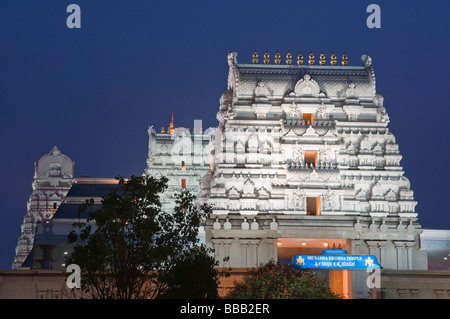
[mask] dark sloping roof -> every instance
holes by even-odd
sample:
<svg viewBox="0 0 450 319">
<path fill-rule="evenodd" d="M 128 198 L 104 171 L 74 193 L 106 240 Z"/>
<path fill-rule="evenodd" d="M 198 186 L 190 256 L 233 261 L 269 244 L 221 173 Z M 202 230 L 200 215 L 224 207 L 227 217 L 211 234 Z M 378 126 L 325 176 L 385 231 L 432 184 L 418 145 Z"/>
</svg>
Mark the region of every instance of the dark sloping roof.
<svg viewBox="0 0 450 319">
<path fill-rule="evenodd" d="M 119 188 L 118 184 L 109 183 L 105 184 L 92 184 L 78 183 L 74 183 L 71 188 L 65 197 L 104 197 L 109 193 L 115 188 Z"/>
<path fill-rule="evenodd" d="M 74 219 L 78 218 L 85 219 L 90 217 L 89 213 L 93 212 L 98 209 L 101 209 L 102 205 L 100 204 L 94 204 L 89 207 L 81 212 L 79 212 L 79 209 L 81 205 L 80 203 L 62 203 L 58 208 L 54 215 L 52 219 Z"/>
<path fill-rule="evenodd" d="M 31 267 L 32 263 L 33 255 L 34 252 L 34 248 L 32 248 L 32 249 L 29 253 L 25 260 L 23 262 L 21 266 L 22 267 Z"/>
</svg>

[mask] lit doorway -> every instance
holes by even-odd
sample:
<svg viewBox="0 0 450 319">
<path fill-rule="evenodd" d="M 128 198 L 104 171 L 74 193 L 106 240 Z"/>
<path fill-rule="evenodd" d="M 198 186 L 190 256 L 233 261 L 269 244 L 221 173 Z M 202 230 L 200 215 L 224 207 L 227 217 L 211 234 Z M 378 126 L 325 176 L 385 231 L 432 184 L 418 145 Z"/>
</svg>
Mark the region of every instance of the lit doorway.
<svg viewBox="0 0 450 319">
<path fill-rule="evenodd" d="M 277 241 L 277 252 L 278 262 L 281 264 L 289 264 L 291 261 L 293 256 L 298 254 L 319 255 L 321 254 L 323 250 L 341 249 L 346 250 L 350 255 L 351 251 L 350 241 L 345 239 L 337 239 L 323 238 L 319 239 L 313 238 L 279 238 Z M 326 281 L 333 292 L 338 294 L 347 299 L 352 299 L 351 270 L 338 270 L 312 269 L 313 272 L 322 280 Z"/>
</svg>

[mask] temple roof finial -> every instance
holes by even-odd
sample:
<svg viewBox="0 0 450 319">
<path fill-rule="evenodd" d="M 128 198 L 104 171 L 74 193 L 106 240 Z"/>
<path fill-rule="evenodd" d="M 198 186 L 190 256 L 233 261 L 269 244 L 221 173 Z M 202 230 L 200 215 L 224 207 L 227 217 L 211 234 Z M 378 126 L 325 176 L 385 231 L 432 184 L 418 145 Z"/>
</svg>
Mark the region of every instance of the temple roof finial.
<svg viewBox="0 0 450 319">
<path fill-rule="evenodd" d="M 276 54 L 275 55 L 275 64 L 279 65 L 281 60 L 279 51 L 277 50 Z"/>
<path fill-rule="evenodd" d="M 286 63 L 287 65 L 291 65 L 292 61 L 292 56 L 289 50 L 286 56 Z"/>
<path fill-rule="evenodd" d="M 256 49 L 253 54 L 253 58 L 252 60 L 253 64 L 257 64 L 258 62 L 258 55 Z"/>
<path fill-rule="evenodd" d="M 300 51 L 297 59 L 297 63 L 298 65 L 302 65 L 303 63 L 303 57 L 301 52 Z"/>
<path fill-rule="evenodd" d="M 336 60 L 336 56 L 334 52 L 333 52 L 331 56 L 331 65 L 334 66 L 335 66 L 337 61 Z"/>
<path fill-rule="evenodd" d="M 313 65 L 315 61 L 314 59 L 314 55 L 313 52 L 310 52 L 309 57 L 309 61 L 308 59 L 309 65 Z"/>
<path fill-rule="evenodd" d="M 267 51 L 265 51 L 264 58 L 264 64 L 269 64 L 270 59 L 269 61 L 269 55 Z"/>
<path fill-rule="evenodd" d="M 324 53 L 322 52 L 320 55 L 320 59 L 319 61 L 320 65 L 325 65 L 326 60 L 325 57 Z"/>
<path fill-rule="evenodd" d="M 342 58 L 342 64 L 343 66 L 347 66 L 348 64 L 348 58 L 346 53 L 344 51 Z"/>
</svg>

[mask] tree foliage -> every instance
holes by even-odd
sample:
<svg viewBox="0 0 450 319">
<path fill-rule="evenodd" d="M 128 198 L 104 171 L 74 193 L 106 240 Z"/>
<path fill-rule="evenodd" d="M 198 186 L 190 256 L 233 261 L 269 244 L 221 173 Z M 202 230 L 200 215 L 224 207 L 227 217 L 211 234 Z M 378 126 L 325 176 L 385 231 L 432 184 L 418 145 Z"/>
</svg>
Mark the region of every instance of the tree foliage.
<svg viewBox="0 0 450 319">
<path fill-rule="evenodd" d="M 66 260 L 67 264 L 78 264 L 81 269 L 81 288 L 84 295 L 94 298 L 115 298 L 119 299 L 142 298 L 155 298 L 165 296 L 180 298 L 191 297 L 192 291 L 184 291 L 187 284 L 182 281 L 187 272 L 182 269 L 188 268 L 190 275 L 200 273 L 195 269 L 201 269 L 202 281 L 198 281 L 195 294 L 198 298 L 217 297 L 218 273 L 214 271 L 215 261 L 210 250 L 198 243 L 198 228 L 201 222 L 210 212 L 210 208 L 204 204 L 200 210 L 195 203 L 195 197 L 187 191 L 183 191 L 176 195 L 175 201 L 176 205 L 174 211 L 165 211 L 161 209 L 160 195 L 167 187 L 167 178 L 156 179 L 152 177 L 133 176 L 129 179 L 119 178 L 118 186 L 102 199 L 102 208 L 91 213 L 87 223 L 74 223 L 74 229 L 69 235 L 69 243 L 76 243 L 73 252 Z M 93 204 L 93 200 L 86 202 L 80 209 L 85 209 Z"/>
<path fill-rule="evenodd" d="M 227 297 L 231 299 L 335 299 L 340 297 L 332 292 L 323 281 L 321 281 L 309 270 L 301 270 L 286 266 L 277 265 L 274 261 L 271 261 L 247 273 L 243 281 L 235 283 L 235 287 L 230 292 Z"/>
</svg>

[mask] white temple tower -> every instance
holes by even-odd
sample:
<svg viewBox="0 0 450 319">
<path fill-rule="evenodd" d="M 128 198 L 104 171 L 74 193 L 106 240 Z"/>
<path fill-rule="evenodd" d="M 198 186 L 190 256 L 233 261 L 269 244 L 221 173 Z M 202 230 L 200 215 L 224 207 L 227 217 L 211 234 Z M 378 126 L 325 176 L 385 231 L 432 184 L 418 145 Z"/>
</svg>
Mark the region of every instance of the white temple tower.
<svg viewBox="0 0 450 319">
<path fill-rule="evenodd" d="M 33 247 L 36 225 L 41 220 L 51 218 L 68 192 L 74 181 L 74 162 L 67 156 L 61 153 L 59 149 L 55 146 L 49 153 L 41 157 L 38 162 L 35 162 L 35 171 L 32 186 L 33 191 L 29 198 L 27 205 L 27 212 L 24 218 L 21 228 L 21 232 L 16 249 L 16 254 L 12 266 L 13 269 L 20 268 Z"/>
<path fill-rule="evenodd" d="M 304 65 L 302 55 L 293 63 L 289 53 L 285 64 L 281 64 L 278 52 L 274 64 L 270 64 L 267 52 L 261 65 L 255 52 L 253 64 L 238 64 L 236 52 L 228 55 L 229 70 L 227 91 L 221 96 L 218 116 L 219 124 L 212 141 L 213 171 L 204 177 L 200 193 L 202 202 L 207 202 L 213 206 L 215 212 L 205 226 L 206 242 L 213 246 L 221 266 L 242 267 L 253 267 L 273 259 L 281 262 L 289 260 L 296 253 L 319 253 L 325 248 L 339 247 L 353 254 L 374 254 L 384 269 L 427 269 L 426 252 L 420 250 L 419 235 L 422 231 L 415 208 L 417 203 L 400 163 L 401 157 L 394 135 L 388 129 L 389 118 L 383 103 L 383 97 L 376 92 L 375 76 L 370 57 L 363 55 L 361 66 L 348 66 L 346 54 L 338 66 L 334 53 L 328 66 L 322 53 L 318 65 L 312 52 Z M 358 271 L 328 275 L 344 283 L 343 294 L 355 298 L 368 298 L 367 273 Z M 222 263 L 223 257 L 229 257 L 229 261 Z"/>
<path fill-rule="evenodd" d="M 213 127 L 203 131 L 201 120 L 195 120 L 192 133 L 190 129 L 181 127 L 175 127 L 172 114 L 172 120 L 167 130 L 167 132 L 163 127 L 159 133 L 156 132 L 153 126 L 149 126 L 148 133 L 149 137 L 147 166 L 145 170 L 145 175 L 159 178 L 163 176 L 168 177 L 168 187 L 164 192 L 161 199 L 162 209 L 171 210 L 175 207 L 175 194 L 184 189 L 188 190 L 195 195 L 199 192 L 199 185 L 204 175 L 211 170 L 210 141 L 211 135 L 215 130 Z M 204 230 L 202 225 L 199 232 L 200 241 L 204 243 Z"/>
</svg>

